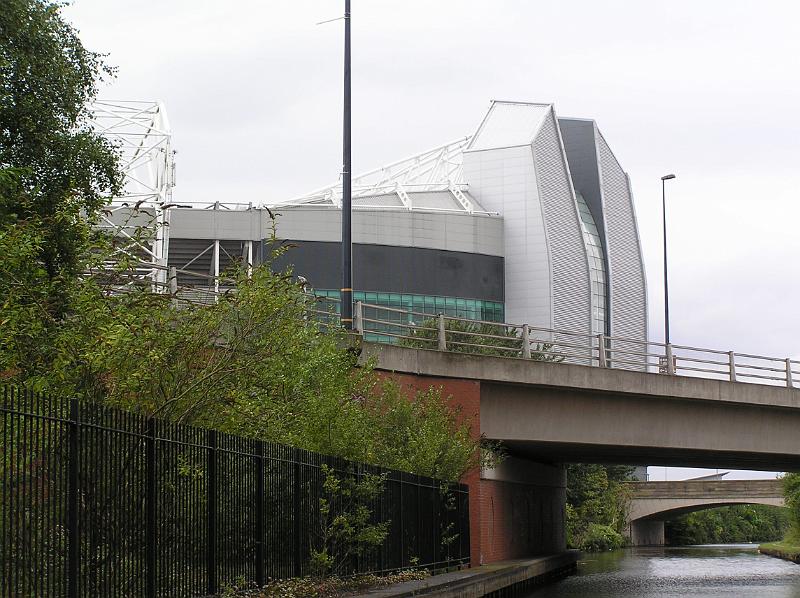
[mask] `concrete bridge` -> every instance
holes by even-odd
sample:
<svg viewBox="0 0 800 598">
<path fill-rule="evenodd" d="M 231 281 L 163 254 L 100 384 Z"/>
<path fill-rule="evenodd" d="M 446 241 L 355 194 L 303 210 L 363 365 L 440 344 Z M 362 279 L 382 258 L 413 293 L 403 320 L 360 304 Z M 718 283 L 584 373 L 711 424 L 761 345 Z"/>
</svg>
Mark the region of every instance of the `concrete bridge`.
<svg viewBox="0 0 800 598">
<path fill-rule="evenodd" d="M 628 515 L 629 536 L 633 545 L 663 545 L 665 541 L 664 532 L 664 522 L 677 516 L 695 511 L 729 505 L 750 504 L 759 504 L 775 506 L 785 506 L 780 480 L 768 479 L 766 480 L 697 480 L 654 482 L 634 482 L 627 484 L 631 494 Z"/>
<path fill-rule="evenodd" d="M 465 480 L 471 487 L 472 563 L 490 562 L 561 550 L 565 548 L 565 478 L 563 462 L 594 462 L 764 470 L 800 470 L 800 390 L 785 386 L 773 386 L 562 363 L 557 363 L 406 348 L 385 344 L 363 343 L 362 359 L 376 358 L 377 369 L 414 389 L 441 386 L 476 424 L 475 433 L 502 442 L 510 456 L 497 470 L 474 472 Z"/>
</svg>

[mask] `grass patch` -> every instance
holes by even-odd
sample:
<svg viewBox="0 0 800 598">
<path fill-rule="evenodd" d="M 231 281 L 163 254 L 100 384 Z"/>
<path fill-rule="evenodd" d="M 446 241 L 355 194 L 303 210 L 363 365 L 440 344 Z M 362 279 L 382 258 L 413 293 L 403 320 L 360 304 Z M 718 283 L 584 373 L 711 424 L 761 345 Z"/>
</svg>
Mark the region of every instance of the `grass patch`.
<svg viewBox="0 0 800 598">
<path fill-rule="evenodd" d="M 781 541 L 779 542 L 766 543 L 759 546 L 759 551 L 763 554 L 780 558 L 798 563 L 800 563 L 800 543 L 794 542 Z"/>
</svg>

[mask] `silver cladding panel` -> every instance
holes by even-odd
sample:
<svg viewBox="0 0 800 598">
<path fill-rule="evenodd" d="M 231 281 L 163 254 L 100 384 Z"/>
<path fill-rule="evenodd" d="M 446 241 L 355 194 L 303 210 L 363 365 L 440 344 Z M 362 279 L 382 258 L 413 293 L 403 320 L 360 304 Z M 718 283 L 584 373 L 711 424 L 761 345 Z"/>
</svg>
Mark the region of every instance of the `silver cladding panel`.
<svg viewBox="0 0 800 598">
<path fill-rule="evenodd" d="M 172 208 L 170 214 L 169 235 L 174 238 L 218 240 L 247 240 L 260 241 L 270 236 L 270 225 L 267 211 L 262 209 L 236 210 L 185 208 Z"/>
<path fill-rule="evenodd" d="M 607 233 L 610 271 L 611 305 L 611 335 L 647 341 L 647 303 L 645 275 L 636 218 L 627 175 L 622 169 L 602 135 L 597 131 L 596 136 Z M 631 356 L 632 361 L 640 360 Z"/>
<path fill-rule="evenodd" d="M 552 266 L 553 328 L 588 333 L 592 333 L 591 295 L 590 278 L 585 244 L 564 154 L 554 114 L 551 110 L 534 142 L 533 147 L 541 200 L 544 212 Z"/>
<path fill-rule="evenodd" d="M 414 247 L 482 254 L 502 257 L 504 252 L 503 241 L 503 219 L 497 216 L 461 213 L 444 213 L 401 210 L 360 209 L 353 212 L 353 243 Z M 338 242 L 341 238 L 341 210 L 331 206 L 286 206 L 275 209 L 277 213 L 277 237 L 285 239 Z"/>
<path fill-rule="evenodd" d="M 464 175 L 471 192 L 485 209 L 503 213 L 505 241 L 505 312 L 507 321 L 519 324 L 525 323 L 546 328 L 552 328 L 552 305 L 550 263 L 547 240 L 531 145 L 464 152 Z"/>
</svg>

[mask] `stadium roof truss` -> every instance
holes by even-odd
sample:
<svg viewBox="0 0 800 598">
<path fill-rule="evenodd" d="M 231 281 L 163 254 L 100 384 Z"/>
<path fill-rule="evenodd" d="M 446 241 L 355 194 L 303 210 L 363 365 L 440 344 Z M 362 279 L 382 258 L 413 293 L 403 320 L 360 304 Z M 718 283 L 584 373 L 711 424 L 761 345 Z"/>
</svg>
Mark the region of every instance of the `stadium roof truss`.
<svg viewBox="0 0 800 598">
<path fill-rule="evenodd" d="M 167 270 L 169 211 L 175 179 L 174 152 L 172 148 L 172 135 L 164 105 L 160 102 L 138 101 L 97 101 L 91 107 L 95 130 L 113 144 L 119 152 L 123 182 L 121 194 L 113 198 L 101 217 L 100 227 L 129 242 L 121 250 L 143 257 L 143 266 L 138 275 L 150 278 L 155 286 L 164 287 L 167 282 Z M 136 231 L 144 226 L 154 232 L 142 238 Z"/>
<path fill-rule="evenodd" d="M 395 193 L 405 209 L 410 210 L 424 208 L 414 205 L 413 193 L 449 191 L 457 202 L 460 211 L 471 213 L 481 210 L 468 195 L 463 178 L 463 152 L 472 137 L 468 136 L 356 176 L 352 181 L 352 199 L 369 198 Z M 280 205 L 332 205 L 341 209 L 342 201 L 342 183 L 341 178 L 336 183 L 313 191 L 307 194 L 281 203 Z M 379 207 L 369 205 L 368 201 L 359 202 L 358 207 Z"/>
</svg>

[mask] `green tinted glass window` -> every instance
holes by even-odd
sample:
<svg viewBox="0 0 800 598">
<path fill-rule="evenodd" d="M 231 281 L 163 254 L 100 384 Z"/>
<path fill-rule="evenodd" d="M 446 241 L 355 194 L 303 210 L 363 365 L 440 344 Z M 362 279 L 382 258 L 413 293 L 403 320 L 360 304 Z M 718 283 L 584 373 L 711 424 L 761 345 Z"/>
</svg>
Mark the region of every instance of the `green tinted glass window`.
<svg viewBox="0 0 800 598">
<path fill-rule="evenodd" d="M 503 303 L 469 298 L 451 297 L 380 292 L 353 291 L 354 301 L 405 311 L 394 311 L 382 310 L 378 307 L 365 307 L 364 314 L 367 318 L 384 321 L 370 323 L 369 327 L 375 331 L 387 332 L 391 334 L 407 334 L 408 330 L 399 324 L 414 323 L 420 324 L 428 317 L 432 317 L 440 313 L 459 318 L 500 322 L 504 322 L 504 308 Z M 317 297 L 339 300 L 342 292 L 332 289 L 314 289 Z M 374 342 L 396 342 L 396 338 L 365 332 L 365 339 Z M 325 311 L 340 312 L 340 302 L 331 301 L 325 305 Z M 407 312 L 425 313 L 425 316 Z"/>
</svg>

